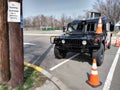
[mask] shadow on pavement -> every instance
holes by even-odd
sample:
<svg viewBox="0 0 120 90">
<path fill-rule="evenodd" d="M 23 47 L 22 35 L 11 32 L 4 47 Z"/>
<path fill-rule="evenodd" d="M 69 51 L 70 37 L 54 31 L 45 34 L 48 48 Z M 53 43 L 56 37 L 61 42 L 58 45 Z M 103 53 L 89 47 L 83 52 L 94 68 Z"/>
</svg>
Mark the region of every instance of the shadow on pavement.
<svg viewBox="0 0 120 90">
<path fill-rule="evenodd" d="M 92 59 L 89 54 L 80 53 L 79 55 L 74 58 L 70 59 L 73 60 L 81 62 L 88 62 L 91 66 L 92 64 Z"/>
<path fill-rule="evenodd" d="M 41 55 L 34 55 L 34 56 L 30 61 L 29 63 L 33 63 L 33 61 L 35 65 L 39 66 L 45 58 L 50 51 L 53 47 L 53 45 L 51 45 L 47 48 L 49 49 L 45 49 L 47 50 Z"/>
</svg>

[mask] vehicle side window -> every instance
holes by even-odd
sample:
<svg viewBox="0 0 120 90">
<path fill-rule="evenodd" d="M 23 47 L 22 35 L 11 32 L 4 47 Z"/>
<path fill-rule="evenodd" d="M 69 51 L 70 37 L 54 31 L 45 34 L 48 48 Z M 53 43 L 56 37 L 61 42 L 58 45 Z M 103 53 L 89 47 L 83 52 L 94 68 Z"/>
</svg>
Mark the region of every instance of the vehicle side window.
<svg viewBox="0 0 120 90">
<path fill-rule="evenodd" d="M 78 25 L 78 30 L 82 31 L 83 29 L 83 25 L 81 24 Z"/>
<path fill-rule="evenodd" d="M 102 24 L 102 30 L 106 30 L 106 24 Z"/>
<path fill-rule="evenodd" d="M 93 23 L 89 23 L 87 26 L 87 31 L 95 31 L 95 24 Z"/>
<path fill-rule="evenodd" d="M 94 31 L 94 23 L 92 23 L 91 26 L 91 30 L 89 31 Z"/>
<path fill-rule="evenodd" d="M 75 24 L 71 27 L 75 28 L 73 29 L 76 30 L 78 26 L 78 24 Z"/>
</svg>

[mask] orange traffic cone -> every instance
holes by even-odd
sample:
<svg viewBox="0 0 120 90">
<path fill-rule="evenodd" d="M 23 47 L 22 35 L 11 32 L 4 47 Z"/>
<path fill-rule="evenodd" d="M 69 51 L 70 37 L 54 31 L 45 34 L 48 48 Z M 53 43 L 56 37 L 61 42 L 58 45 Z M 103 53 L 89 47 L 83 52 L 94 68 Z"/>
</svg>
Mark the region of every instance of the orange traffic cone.
<svg viewBox="0 0 120 90">
<path fill-rule="evenodd" d="M 100 17 L 98 22 L 98 26 L 96 30 L 97 35 L 98 34 L 101 34 L 102 32 L 102 17 Z"/>
<path fill-rule="evenodd" d="M 96 59 L 93 59 L 93 63 L 91 72 L 89 80 L 86 82 L 93 87 L 96 87 L 101 85 L 102 84 L 99 80 L 98 71 L 97 70 Z"/>
<path fill-rule="evenodd" d="M 120 36 L 117 36 L 115 44 L 116 47 L 119 47 L 120 45 Z"/>
</svg>

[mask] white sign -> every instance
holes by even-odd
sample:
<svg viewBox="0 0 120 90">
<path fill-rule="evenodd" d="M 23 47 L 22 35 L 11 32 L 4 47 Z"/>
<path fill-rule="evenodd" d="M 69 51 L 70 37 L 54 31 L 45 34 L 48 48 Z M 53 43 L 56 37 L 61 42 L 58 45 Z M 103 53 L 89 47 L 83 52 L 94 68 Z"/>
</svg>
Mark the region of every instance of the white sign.
<svg viewBox="0 0 120 90">
<path fill-rule="evenodd" d="M 20 22 L 20 3 L 16 2 L 8 2 L 8 22 Z"/>
</svg>

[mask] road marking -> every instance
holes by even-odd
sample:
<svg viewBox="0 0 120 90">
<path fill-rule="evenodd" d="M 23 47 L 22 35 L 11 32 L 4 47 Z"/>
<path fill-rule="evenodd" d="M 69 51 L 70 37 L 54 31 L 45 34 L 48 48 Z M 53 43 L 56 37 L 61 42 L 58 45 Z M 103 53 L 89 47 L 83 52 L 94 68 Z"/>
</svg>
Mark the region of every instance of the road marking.
<svg viewBox="0 0 120 90">
<path fill-rule="evenodd" d="M 78 53 L 74 55 L 68 59 L 62 62 L 51 68 L 48 70 L 52 71 L 57 68 L 64 64 L 65 63 L 69 61 L 71 61 L 69 60 L 77 56 L 78 55 L 80 54 Z"/>
<path fill-rule="evenodd" d="M 106 80 L 104 85 L 103 90 L 109 90 L 110 88 L 111 83 L 115 69 L 119 58 L 120 52 L 120 46 L 117 52 L 112 65 L 110 69 Z"/>
<path fill-rule="evenodd" d="M 24 43 L 24 45 L 35 45 L 37 44 L 29 43 Z"/>
</svg>

